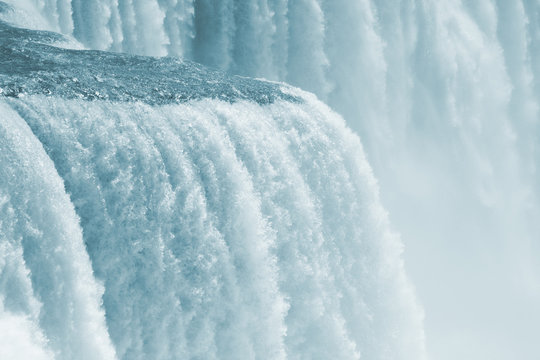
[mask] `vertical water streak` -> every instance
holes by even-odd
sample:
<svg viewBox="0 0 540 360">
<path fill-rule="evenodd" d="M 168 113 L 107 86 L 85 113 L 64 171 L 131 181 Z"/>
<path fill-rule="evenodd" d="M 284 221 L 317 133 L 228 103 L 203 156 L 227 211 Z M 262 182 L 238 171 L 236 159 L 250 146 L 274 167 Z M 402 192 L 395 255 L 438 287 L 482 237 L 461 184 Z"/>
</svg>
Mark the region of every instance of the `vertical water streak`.
<svg viewBox="0 0 540 360">
<path fill-rule="evenodd" d="M 124 36 L 122 26 L 123 28 L 123 23 L 120 12 L 119 4 L 119 0 L 110 0 L 110 7 L 111 15 L 108 23 L 108 27 L 112 38 L 112 43 L 109 50 L 121 52 L 123 49 Z"/>
<path fill-rule="evenodd" d="M 270 79 L 278 79 L 273 64 L 272 45 L 273 39 L 276 29 L 272 18 L 272 14 L 268 6 L 267 0 L 257 0 L 259 1 L 241 2 L 235 2 L 234 7 L 234 16 L 235 30 L 233 44 L 233 52 L 234 64 L 230 70 L 235 73 L 248 76 L 254 75 Z"/>
<path fill-rule="evenodd" d="M 65 34 L 69 34 L 73 32 L 74 26 L 72 16 L 72 11 L 71 0 L 57 0 L 58 19 L 59 25 L 61 32 Z"/>
<path fill-rule="evenodd" d="M 362 139 L 372 155 L 372 150 L 382 143 L 387 142 L 390 136 L 390 126 L 387 111 L 387 93 L 386 88 L 387 62 L 384 51 L 385 47 L 384 40 L 380 38 L 378 20 L 376 9 L 370 0 L 366 0 L 350 2 L 345 0 L 329 1 L 323 2 L 322 8 L 325 18 L 325 47 L 328 58 L 328 66 L 327 77 L 331 85 L 328 97 L 328 103 L 347 118 L 352 127 L 360 134 L 370 134 Z M 396 7 L 395 3 L 381 6 Z M 320 88 L 314 92 L 320 93 Z"/>
<path fill-rule="evenodd" d="M 317 0 L 288 1 L 288 35 L 289 39 L 287 61 L 287 76 L 286 81 L 299 87 L 305 90 L 317 93 L 321 99 L 326 100 L 331 89 L 326 76 L 326 72 L 329 65 L 329 61 L 325 52 L 325 20 L 321 5 Z"/>
<path fill-rule="evenodd" d="M 109 1 L 105 0 L 99 1 L 94 1 L 72 0 L 73 20 L 74 26 L 73 35 L 86 46 L 93 49 L 107 50 L 113 45 L 113 39 L 109 27 L 109 23 L 111 16 L 111 9 Z"/>
<path fill-rule="evenodd" d="M 33 134 L 24 119 L 3 102 L 0 106 L 4 117 L 0 130 L 2 141 L 0 194 L 9 194 L 9 201 L 2 204 L 2 211 L 7 211 L 7 217 L 2 220 L 1 248 L 5 248 L 17 257 L 2 257 L 3 261 L 15 260 L 15 264 L 9 264 L 1 270 L 17 270 L 12 274 L 2 272 L 2 282 L 9 284 L 0 295 L 3 306 L 15 313 L 28 316 L 26 320 L 34 324 L 38 322 L 40 331 L 32 330 L 37 337 L 35 343 L 47 343 L 57 359 L 105 359 L 112 360 L 116 358 L 104 321 L 104 315 L 100 306 L 103 289 L 93 276 L 92 269 L 84 245 L 77 215 L 52 162 L 45 152 L 42 145 Z M 26 276 L 32 281 L 29 286 Z M 24 260 L 17 259 L 21 254 Z M 47 338 L 40 340 L 40 335 Z"/>
<path fill-rule="evenodd" d="M 51 24 L 59 25 L 60 23 L 59 13 L 58 8 L 57 0 L 45 0 L 45 2 L 40 4 L 40 10 L 49 17 L 48 18 L 48 19 Z M 60 30 L 60 28 L 56 29 L 54 30 Z"/>
<path fill-rule="evenodd" d="M 227 70 L 231 68 L 234 63 L 233 54 L 232 56 L 234 36 L 236 29 L 234 21 L 234 4 L 233 0 L 195 0 L 194 5 L 194 19 L 195 35 L 193 46 L 193 59 L 205 65 L 223 70 Z"/>
<path fill-rule="evenodd" d="M 138 35 L 137 39 L 138 43 L 135 51 L 131 49 L 124 49 L 128 52 L 142 55 L 163 56 L 167 55 L 167 45 L 169 45 L 169 40 L 165 32 L 164 25 L 165 14 L 160 8 L 157 0 L 133 0 L 133 6 L 135 15 L 136 31 Z"/>
<path fill-rule="evenodd" d="M 132 0 L 118 0 L 118 5 L 119 9 L 118 11 L 121 22 L 123 38 L 122 41 L 122 47 L 121 47 L 123 51 L 135 52 L 139 51 L 139 46 L 136 18 Z"/>
<path fill-rule="evenodd" d="M 282 81 L 287 78 L 288 71 L 287 68 L 289 47 L 288 42 L 288 30 L 289 26 L 288 11 L 288 0 L 269 0 L 269 6 L 272 12 L 272 17 L 275 30 L 272 43 L 272 52 L 273 63 L 275 68 L 277 79 Z"/>
<path fill-rule="evenodd" d="M 160 8 L 165 12 L 164 27 L 169 40 L 167 54 L 174 56 L 188 58 L 191 56 L 191 42 L 194 35 L 193 32 L 193 18 L 194 14 L 193 5 L 193 0 L 159 0 Z"/>
</svg>

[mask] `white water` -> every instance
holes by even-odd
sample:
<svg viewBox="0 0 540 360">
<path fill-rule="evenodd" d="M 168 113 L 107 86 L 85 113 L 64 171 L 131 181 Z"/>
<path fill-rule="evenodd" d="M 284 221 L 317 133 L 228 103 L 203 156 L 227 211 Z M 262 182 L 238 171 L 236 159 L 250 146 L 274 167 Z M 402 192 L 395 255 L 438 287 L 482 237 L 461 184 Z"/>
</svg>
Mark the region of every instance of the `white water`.
<svg viewBox="0 0 540 360">
<path fill-rule="evenodd" d="M 156 108 L 140 104 L 89 103 L 36 96 L 3 103 L 2 149 L 11 148 L 10 138 L 24 139 L 34 145 L 13 146 L 13 155 L 3 153 L 2 175 L 13 179 L 13 184 L 3 181 L 4 203 L 2 228 L 3 245 L 12 249 L 5 253 L 2 279 L 14 283 L 2 291 L 8 314 L 27 314 L 27 333 L 40 328 L 58 359 L 112 358 L 108 334 L 121 359 L 234 358 L 342 358 L 419 359 L 422 355 L 422 332 L 419 314 L 402 271 L 399 241 L 389 232 L 386 217 L 379 204 L 375 184 L 356 137 L 346 130 L 338 117 L 312 99 L 307 105 L 280 103 L 263 108 L 247 102 L 234 105 L 212 100 Z M 101 291 L 92 277 L 73 206 L 62 188 L 62 178 L 77 211 L 95 275 L 104 285 L 103 305 L 109 331 L 103 328 L 103 314 L 95 309 Z M 24 227 L 10 222 L 10 218 L 25 219 Z M 41 167 L 27 157 L 43 156 Z M 67 307 L 74 318 L 64 318 Z M 85 334 L 89 322 L 96 328 Z M 75 327 L 67 334 L 62 326 Z M 54 165 L 42 149 L 47 148 Z"/>
<path fill-rule="evenodd" d="M 108 337 L 101 305 L 102 286 L 94 279 L 89 259 L 84 247 L 78 217 L 51 160 L 26 123 L 3 100 L 0 104 L 2 117 L 0 128 L 1 156 L 0 209 L 1 213 L 0 230 L 0 322 L 2 358 L 9 359 L 37 358 L 52 359 L 48 345 L 59 354 L 58 359 L 114 359 L 114 350 Z"/>
<path fill-rule="evenodd" d="M 2 358 L 15 359 L 364 359 L 413 360 L 425 358 L 422 315 L 403 268 L 401 240 L 389 228 L 387 216 L 380 203 L 377 186 L 358 137 L 345 127 L 343 119 L 311 95 L 285 85 L 227 76 L 188 62 L 63 49 L 46 45 L 63 42 L 55 34 L 17 29 L 0 22 L 0 341 Z M 4 8 L 6 16 L 18 15 Z"/>
<path fill-rule="evenodd" d="M 349 125 L 359 133 L 380 184 L 382 200 L 390 212 L 390 218 L 407 245 L 405 259 L 426 311 L 427 344 L 434 359 L 537 359 L 540 355 L 535 334 L 540 333 L 540 265 L 536 255 L 540 238 L 538 172 L 540 69 L 540 4 L 533 0 L 297 0 L 235 1 L 231 0 L 165 1 L 107 0 L 94 1 L 15 1 L 44 16 L 40 24 L 34 15 L 35 25 L 73 34 L 88 47 L 140 54 L 181 56 L 234 73 L 289 82 L 316 94 L 345 117 Z"/>
</svg>

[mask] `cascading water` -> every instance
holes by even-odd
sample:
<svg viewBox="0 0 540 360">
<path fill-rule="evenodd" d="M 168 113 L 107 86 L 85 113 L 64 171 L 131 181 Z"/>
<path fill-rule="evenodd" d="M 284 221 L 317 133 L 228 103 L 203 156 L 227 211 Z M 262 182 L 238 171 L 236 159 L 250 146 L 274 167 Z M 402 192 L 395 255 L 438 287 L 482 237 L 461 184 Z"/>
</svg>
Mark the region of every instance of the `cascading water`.
<svg viewBox="0 0 540 360">
<path fill-rule="evenodd" d="M 422 315 L 403 270 L 400 240 L 389 228 L 386 214 L 379 202 L 377 186 L 357 136 L 345 127 L 343 120 L 312 95 L 283 84 L 226 75 L 191 62 L 172 58 L 155 58 L 98 51 L 73 50 L 79 45 L 55 33 L 18 28 L 0 21 L 0 359 L 361 359 L 424 359 Z M 89 18 L 62 18 L 70 2 L 42 3 L 51 18 L 88 44 L 108 37 L 108 31 Z M 90 14 L 97 10 L 109 14 L 129 12 L 127 7 L 106 10 L 99 2 L 72 2 L 73 9 Z M 22 13 L 0 1 L 4 18 L 15 22 Z M 140 2 L 137 14 L 159 7 Z M 122 26 L 130 26 L 128 14 Z"/>
<path fill-rule="evenodd" d="M 540 2 L 533 0 L 264 0 L 254 1 L 212 0 L 10 0 L 13 5 L 31 15 L 24 18 L 16 9 L 4 17 L 27 27 L 48 29 L 72 36 L 88 48 L 143 55 L 173 55 L 236 74 L 285 81 L 312 92 L 344 116 L 349 126 L 359 133 L 381 188 L 381 196 L 395 227 L 401 232 L 407 247 L 405 259 L 427 313 L 426 324 L 429 351 L 434 359 L 537 359 L 540 354 L 534 334 L 540 333 L 540 264 L 537 259 L 540 224 L 538 167 L 540 71 Z M 54 89 L 73 101 L 76 96 L 143 102 L 153 106 L 168 102 L 178 85 L 151 82 L 156 91 L 149 94 L 137 90 L 137 82 L 123 81 L 110 88 L 108 79 L 98 86 L 98 95 L 71 89 Z M 229 88 L 183 96 L 198 101 L 207 96 L 229 98 L 235 87 Z M 280 100 L 268 107 L 287 101 L 267 87 L 255 97 L 261 103 L 260 93 L 270 92 Z M 27 104 L 16 112 L 26 120 L 32 106 Z M 35 83 L 26 90 L 43 95 L 45 90 Z M 247 164 L 259 162 L 240 159 L 250 174 L 254 174 Z M 288 222 L 296 224 L 307 215 L 299 215 Z M 283 208 L 275 198 L 269 208 Z M 274 231 L 280 242 L 286 231 Z M 84 218 L 75 204 L 84 231 Z M 337 212 L 346 209 L 333 204 Z M 274 224 L 265 212 L 265 221 Z"/>
</svg>

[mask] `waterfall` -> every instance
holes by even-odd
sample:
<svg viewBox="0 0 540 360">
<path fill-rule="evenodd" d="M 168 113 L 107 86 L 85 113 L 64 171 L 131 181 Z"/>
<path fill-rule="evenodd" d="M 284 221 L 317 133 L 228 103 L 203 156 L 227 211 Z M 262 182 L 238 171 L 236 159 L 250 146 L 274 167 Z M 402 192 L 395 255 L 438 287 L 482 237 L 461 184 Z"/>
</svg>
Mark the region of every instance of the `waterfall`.
<svg viewBox="0 0 540 360">
<path fill-rule="evenodd" d="M 169 57 L 160 58 L 75 49 L 78 45 L 54 32 L 18 28 L 0 21 L 0 357 L 12 359 L 142 359 L 424 359 L 423 315 L 404 270 L 401 239 L 392 231 L 379 198 L 378 187 L 359 140 L 341 117 L 311 94 L 284 84 L 228 75 L 190 61 Z M 91 17 L 85 18 L 85 32 L 74 11 L 73 30 L 88 41 L 103 40 L 112 47 L 116 37 L 91 24 Z M 121 14 L 109 4 L 72 2 L 73 9 L 87 7 L 87 13 Z M 17 19 L 17 10 L 0 2 L 5 19 Z M 52 10 L 43 12 L 54 19 L 62 18 Z M 161 9 L 141 2 L 146 11 Z M 53 2 L 46 2 L 43 8 L 56 9 Z"/>
<path fill-rule="evenodd" d="M 535 255 L 539 252 L 540 216 L 539 178 L 540 3 L 534 0 L 217 0 L 10 0 L 16 15 L 4 15 L 5 19 L 29 28 L 61 32 L 87 48 L 137 55 L 181 57 L 228 73 L 289 83 L 312 93 L 343 117 L 349 127 L 359 135 L 381 192 L 381 198 L 393 226 L 401 235 L 406 247 L 404 259 L 426 313 L 427 348 L 434 359 L 509 359 L 536 359 L 540 354 L 531 335 L 540 332 L 540 263 Z M 101 88 L 108 97 L 122 96 Z M 279 102 L 288 100 L 275 93 Z"/>
</svg>

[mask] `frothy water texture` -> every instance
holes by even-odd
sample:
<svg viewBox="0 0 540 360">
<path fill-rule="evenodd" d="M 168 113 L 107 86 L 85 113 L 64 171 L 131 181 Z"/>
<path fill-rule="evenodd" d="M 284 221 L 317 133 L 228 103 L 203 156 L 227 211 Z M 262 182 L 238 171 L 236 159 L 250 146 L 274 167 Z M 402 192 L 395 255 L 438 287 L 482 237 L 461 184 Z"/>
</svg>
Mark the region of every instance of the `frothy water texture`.
<svg viewBox="0 0 540 360">
<path fill-rule="evenodd" d="M 432 359 L 537 360 L 540 356 L 540 180 L 539 176 L 540 4 L 537 0 L 10 0 L 0 4 L 3 19 L 20 27 L 54 32 L 38 32 L 1 25 L 0 100 L 0 171 L 0 334 L 0 351 L 29 351 L 27 358 L 169 359 L 173 358 L 423 359 L 423 318 L 403 271 L 400 240 L 391 232 L 381 201 L 406 246 L 405 262 L 424 308 L 427 351 Z M 318 98 L 286 85 L 228 75 L 219 72 L 286 82 L 316 94 Z M 323 102 L 339 113 L 361 138 L 366 157 L 358 139 Z M 69 50 L 85 48 L 112 52 Z"/>
<path fill-rule="evenodd" d="M 185 60 L 136 56 L 110 52 L 77 50 L 77 43 L 52 32 L 23 29 L 0 23 L 0 214 L 0 359 L 124 359 L 421 359 L 425 355 L 421 312 L 403 270 L 401 240 L 389 229 L 387 215 L 380 204 L 377 186 L 357 136 L 345 126 L 343 119 L 310 94 L 283 84 L 228 75 Z M 16 21 L 18 9 L 2 4 L 5 20 Z M 98 40 L 93 31 L 74 28 L 76 35 Z M 98 24 L 87 23 L 91 30 L 105 32 Z M 59 16 L 59 24 L 71 23 Z"/>
</svg>

